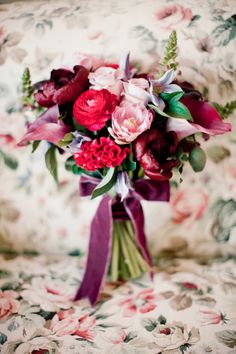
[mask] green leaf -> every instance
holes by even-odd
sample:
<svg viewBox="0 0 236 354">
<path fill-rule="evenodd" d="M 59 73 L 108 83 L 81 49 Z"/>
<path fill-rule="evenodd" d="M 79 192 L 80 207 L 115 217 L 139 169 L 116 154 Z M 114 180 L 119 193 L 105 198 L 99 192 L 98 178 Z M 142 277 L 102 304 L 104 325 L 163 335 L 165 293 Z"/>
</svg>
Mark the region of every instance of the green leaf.
<svg viewBox="0 0 236 354">
<path fill-rule="evenodd" d="M 236 100 L 232 100 L 234 101 L 227 102 L 225 105 L 221 105 L 215 102 L 212 102 L 212 104 L 214 107 L 218 112 L 222 119 L 228 118 L 236 109 Z"/>
<path fill-rule="evenodd" d="M 148 108 L 149 107 L 152 109 L 161 116 L 168 118 L 170 118 L 170 116 L 166 113 L 161 110 L 156 106 L 152 104 L 148 104 Z"/>
<path fill-rule="evenodd" d="M 186 106 L 180 102 L 179 101 L 171 100 L 168 105 L 166 109 L 167 113 L 173 117 L 179 118 L 183 118 L 187 120 L 192 120 L 192 117 L 190 112 Z"/>
<path fill-rule="evenodd" d="M 162 315 L 161 314 L 158 318 L 158 320 L 161 325 L 165 325 L 167 321 L 165 317 Z"/>
<path fill-rule="evenodd" d="M 93 199 L 109 191 L 114 185 L 116 181 L 117 172 L 115 168 L 110 168 L 105 176 L 99 184 L 94 190 L 92 194 L 92 199 Z"/>
<path fill-rule="evenodd" d="M 7 341 L 7 337 L 4 333 L 0 332 L 0 345 L 2 345 Z"/>
<path fill-rule="evenodd" d="M 132 171 L 136 170 L 136 165 L 138 164 L 134 161 L 129 159 L 131 158 L 127 157 L 123 162 L 122 165 L 124 170 L 127 171 Z"/>
<path fill-rule="evenodd" d="M 0 155 L 1 155 L 6 166 L 13 170 L 16 170 L 18 166 L 18 161 L 14 158 L 9 155 L 7 155 L 4 151 L 0 150 Z"/>
<path fill-rule="evenodd" d="M 70 132 L 66 134 L 65 135 L 61 141 L 59 141 L 58 146 L 62 147 L 68 145 L 72 142 L 73 138 L 73 134 Z"/>
<path fill-rule="evenodd" d="M 167 93 L 161 93 L 160 96 L 165 102 L 169 102 L 173 100 L 173 101 L 177 101 L 183 96 L 184 92 L 182 91 L 177 91 L 179 92 Z"/>
<path fill-rule="evenodd" d="M 39 145 L 41 141 L 33 141 L 32 144 L 32 153 L 35 152 Z"/>
<path fill-rule="evenodd" d="M 48 150 L 45 155 L 45 162 L 47 167 L 57 184 L 58 184 L 58 176 L 57 167 L 56 152 L 56 148 L 55 146 L 51 146 Z"/>
<path fill-rule="evenodd" d="M 157 324 L 157 321 L 153 319 L 145 319 L 143 322 L 144 327 L 147 331 L 151 332 L 152 331 L 156 328 Z"/>
<path fill-rule="evenodd" d="M 189 161 L 191 166 L 195 173 L 196 172 L 200 172 L 204 169 L 206 162 L 206 155 L 203 149 L 199 147 L 194 147 L 196 148 L 192 149 L 189 155 Z"/>
<path fill-rule="evenodd" d="M 225 345 L 230 348 L 232 348 L 236 347 L 236 332 L 235 330 L 231 330 L 227 329 L 229 330 L 223 330 L 215 333 L 216 336 L 219 342 L 223 343 Z"/>
</svg>

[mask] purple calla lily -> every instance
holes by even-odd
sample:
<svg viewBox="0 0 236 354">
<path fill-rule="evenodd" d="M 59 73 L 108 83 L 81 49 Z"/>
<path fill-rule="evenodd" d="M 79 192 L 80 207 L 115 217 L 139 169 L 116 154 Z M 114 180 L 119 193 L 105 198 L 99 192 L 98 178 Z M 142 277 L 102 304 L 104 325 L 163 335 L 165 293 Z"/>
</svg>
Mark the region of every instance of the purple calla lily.
<svg viewBox="0 0 236 354">
<path fill-rule="evenodd" d="M 28 125 L 28 128 L 26 133 L 18 144 L 18 146 L 22 146 L 26 145 L 29 141 L 44 140 L 56 144 L 61 140 L 62 140 L 66 133 L 70 132 L 70 127 L 65 125 L 62 120 L 58 120 L 59 114 L 58 106 L 56 105 L 43 112 L 33 123 Z"/>
<path fill-rule="evenodd" d="M 162 110 L 165 108 L 165 104 L 161 97 L 158 95 L 161 93 L 166 93 L 181 92 L 182 90 L 179 86 L 175 84 L 171 84 L 171 83 L 174 79 L 174 70 L 170 69 L 160 78 L 156 80 L 154 80 L 150 79 L 150 97 L 153 104 L 157 106 Z"/>
</svg>

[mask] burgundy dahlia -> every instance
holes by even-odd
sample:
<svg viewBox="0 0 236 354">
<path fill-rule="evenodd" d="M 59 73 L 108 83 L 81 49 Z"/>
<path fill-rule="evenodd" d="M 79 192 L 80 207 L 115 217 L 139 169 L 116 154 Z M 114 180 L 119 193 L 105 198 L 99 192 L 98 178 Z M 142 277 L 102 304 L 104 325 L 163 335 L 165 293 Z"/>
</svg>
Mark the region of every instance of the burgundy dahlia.
<svg viewBox="0 0 236 354">
<path fill-rule="evenodd" d="M 169 157 L 175 152 L 177 145 L 177 137 L 175 132 L 171 132 L 165 133 L 157 129 L 152 129 L 145 132 L 138 137 L 134 144 L 134 149 L 136 157 L 139 162 L 144 170 L 145 174 L 151 179 L 161 181 L 170 179 L 172 176 L 171 170 L 178 165 L 178 161 Z"/>
<path fill-rule="evenodd" d="M 62 69 L 52 70 L 50 79 L 44 83 L 42 88 L 34 95 L 35 99 L 40 106 L 45 107 L 50 107 L 56 104 L 61 105 L 70 102 L 74 102 L 80 94 L 88 88 L 88 75 L 89 73 L 87 69 L 82 66 L 78 65 L 73 68 L 73 71 Z"/>
</svg>

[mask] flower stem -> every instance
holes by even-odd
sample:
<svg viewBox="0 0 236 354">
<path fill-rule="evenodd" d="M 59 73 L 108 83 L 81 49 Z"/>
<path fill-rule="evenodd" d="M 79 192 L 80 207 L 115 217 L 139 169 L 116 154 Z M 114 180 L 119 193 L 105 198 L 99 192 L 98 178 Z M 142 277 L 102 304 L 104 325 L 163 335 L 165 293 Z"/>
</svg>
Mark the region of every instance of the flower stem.
<svg viewBox="0 0 236 354">
<path fill-rule="evenodd" d="M 115 222 L 114 225 L 113 239 L 112 246 L 112 251 L 111 270 L 111 277 L 113 282 L 115 282 L 118 280 L 119 274 L 118 270 L 119 262 L 119 236 L 115 228 Z"/>
</svg>

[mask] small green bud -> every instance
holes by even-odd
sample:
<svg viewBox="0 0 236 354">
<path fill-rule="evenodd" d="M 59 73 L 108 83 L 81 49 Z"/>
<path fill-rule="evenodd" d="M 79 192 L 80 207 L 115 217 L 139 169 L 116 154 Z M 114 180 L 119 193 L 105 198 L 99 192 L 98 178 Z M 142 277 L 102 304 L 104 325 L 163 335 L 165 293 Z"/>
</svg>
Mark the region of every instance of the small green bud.
<svg viewBox="0 0 236 354">
<path fill-rule="evenodd" d="M 189 157 L 189 161 L 191 166 L 195 173 L 196 172 L 200 172 L 204 169 L 206 162 L 206 155 L 203 149 L 199 147 L 196 147 L 190 152 Z"/>
</svg>

